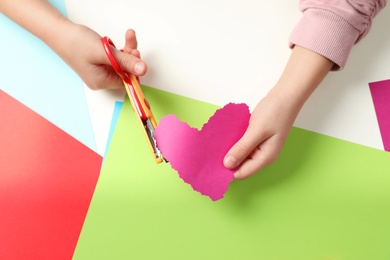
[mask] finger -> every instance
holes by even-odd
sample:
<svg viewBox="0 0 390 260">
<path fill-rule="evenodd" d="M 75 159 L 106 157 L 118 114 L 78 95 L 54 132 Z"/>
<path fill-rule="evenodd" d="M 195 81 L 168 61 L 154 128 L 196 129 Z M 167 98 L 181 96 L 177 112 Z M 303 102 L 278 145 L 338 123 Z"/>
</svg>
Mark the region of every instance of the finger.
<svg viewBox="0 0 390 260">
<path fill-rule="evenodd" d="M 130 29 L 128 30 L 127 31 L 125 37 L 125 47 L 123 48 L 124 52 L 129 53 L 134 49 L 137 49 L 137 45 L 138 45 L 136 37 L 136 34 L 134 30 Z"/>
<path fill-rule="evenodd" d="M 123 88 L 123 82 L 121 78 L 114 70 L 110 65 L 104 65 L 106 66 L 101 65 L 103 66 L 97 66 L 93 69 L 97 72 L 92 71 L 92 72 L 88 74 L 87 78 L 82 79 L 84 80 L 84 81 L 90 89 L 94 90 L 107 89 L 118 89 Z"/>
<path fill-rule="evenodd" d="M 226 168 L 233 169 L 235 168 L 239 165 L 250 155 L 257 145 L 263 141 L 261 137 L 259 139 L 259 136 L 253 132 L 252 128 L 249 126 L 243 137 L 229 150 L 224 159 L 224 164 Z"/>
<path fill-rule="evenodd" d="M 130 53 L 130 54 L 139 58 L 140 58 L 140 53 L 137 49 L 133 49 Z"/>
<path fill-rule="evenodd" d="M 273 163 L 277 158 L 280 153 L 282 145 L 281 144 L 276 136 L 273 136 L 262 143 L 255 148 L 250 156 L 243 162 L 235 173 L 234 176 L 235 179 L 241 179 L 239 180 L 245 179 L 253 175 L 267 166 Z"/>
<path fill-rule="evenodd" d="M 255 158 L 249 158 L 245 160 L 234 174 L 234 178 L 238 180 L 242 180 L 247 178 L 253 175 L 264 168 L 268 165 L 272 163 L 274 159 L 275 158 L 268 153 L 269 152 L 263 151 L 258 150 L 253 153 L 258 153 Z"/>
<path fill-rule="evenodd" d="M 117 50 L 112 50 L 114 51 L 114 55 L 120 66 L 123 70 L 128 72 L 134 75 L 142 76 L 146 73 L 147 69 L 147 65 L 139 58 L 133 55 L 123 52 L 121 52 Z"/>
</svg>

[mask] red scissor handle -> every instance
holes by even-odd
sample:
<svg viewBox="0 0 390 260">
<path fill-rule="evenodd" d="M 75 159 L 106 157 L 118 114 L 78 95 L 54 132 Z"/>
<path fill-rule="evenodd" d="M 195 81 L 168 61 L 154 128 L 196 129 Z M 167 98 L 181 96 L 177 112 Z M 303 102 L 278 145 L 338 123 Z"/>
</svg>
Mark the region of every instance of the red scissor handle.
<svg viewBox="0 0 390 260">
<path fill-rule="evenodd" d="M 102 37 L 101 41 L 102 41 L 104 49 L 109 60 L 113 68 L 121 77 L 126 83 L 130 83 L 131 85 L 131 81 L 128 74 L 122 69 L 115 58 L 111 48 L 111 46 L 115 48 L 116 48 L 114 44 L 110 38 L 106 36 L 104 37 Z"/>
<path fill-rule="evenodd" d="M 149 105 L 146 100 L 140 92 L 142 96 L 140 97 L 132 84 L 138 84 L 140 78 L 134 77 L 137 82 L 132 82 L 131 77 L 132 76 L 123 70 L 115 58 L 111 48 L 111 46 L 116 48 L 112 40 L 106 36 L 101 39 L 104 49 L 109 60 L 113 68 L 116 72 L 122 79 L 124 81 L 125 87 L 131 99 L 133 100 L 136 111 L 139 115 L 141 119 L 146 120 L 149 118 L 143 107 L 140 99 L 143 99 L 148 109 L 150 109 Z M 136 88 L 140 90 L 141 92 L 140 88 Z"/>
</svg>

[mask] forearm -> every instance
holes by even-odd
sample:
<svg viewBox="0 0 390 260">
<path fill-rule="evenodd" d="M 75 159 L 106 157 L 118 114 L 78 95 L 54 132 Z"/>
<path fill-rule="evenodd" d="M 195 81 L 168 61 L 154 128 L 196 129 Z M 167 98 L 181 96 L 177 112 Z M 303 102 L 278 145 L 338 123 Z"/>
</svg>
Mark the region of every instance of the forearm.
<svg viewBox="0 0 390 260">
<path fill-rule="evenodd" d="M 94 44 L 100 41 L 100 37 L 97 33 L 82 25 L 76 24 L 65 17 L 53 6 L 46 0 L 0 0 L 0 11 L 12 20 L 33 34 L 44 42 L 52 49 L 73 69 L 83 78 L 85 78 L 84 68 L 88 66 L 88 63 L 99 63 L 104 62 L 106 57 L 101 55 L 102 49 L 100 44 Z M 83 53 L 79 54 L 81 50 Z"/>
<path fill-rule="evenodd" d="M 305 48 L 299 46 L 295 46 L 282 74 L 273 89 L 268 94 L 280 100 L 280 104 L 284 105 L 286 109 L 290 110 L 292 120 L 294 120 L 302 106 L 326 76 L 331 69 L 334 63 L 325 57 Z"/>
<path fill-rule="evenodd" d="M 18 24 L 39 38 L 52 48 L 55 49 L 60 45 L 61 36 L 64 35 L 72 23 L 46 0 L 0 0 L 0 11 L 5 15 Z"/>
<path fill-rule="evenodd" d="M 69 65 L 78 73 L 86 65 L 77 57 L 81 56 L 74 53 L 79 46 L 75 46 L 79 37 L 80 26 L 73 23 L 65 17 L 53 6 L 46 0 L 0 0 L 0 11 L 12 20 L 33 34 L 47 44 L 52 49 Z"/>
</svg>

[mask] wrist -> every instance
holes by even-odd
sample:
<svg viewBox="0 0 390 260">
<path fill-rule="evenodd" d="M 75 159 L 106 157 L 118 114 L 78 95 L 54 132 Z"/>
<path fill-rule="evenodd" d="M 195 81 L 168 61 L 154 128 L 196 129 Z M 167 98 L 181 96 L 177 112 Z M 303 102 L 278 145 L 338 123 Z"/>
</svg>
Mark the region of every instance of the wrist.
<svg viewBox="0 0 390 260">
<path fill-rule="evenodd" d="M 80 62 L 84 64 L 87 60 L 90 62 L 98 57 L 99 57 L 98 52 L 103 50 L 100 43 L 96 51 L 96 42 L 100 42 L 100 36 L 89 28 L 83 25 L 77 24 L 71 21 L 66 19 L 58 22 L 54 30 L 49 38 L 45 43 L 51 48 L 70 66 L 77 71 L 78 66 Z"/>
<path fill-rule="evenodd" d="M 59 17 L 54 20 L 52 24 L 44 33 L 45 34 L 39 37 L 51 48 L 60 55 L 62 49 L 69 48 L 69 41 L 73 38 L 79 37 L 74 32 L 77 25 L 66 18 Z"/>
<path fill-rule="evenodd" d="M 312 51 L 296 45 L 281 76 L 275 86 L 271 91 L 273 95 L 277 95 L 281 99 L 289 106 L 294 109 L 300 109 L 306 101 L 319 85 L 326 76 L 333 66 L 333 62 L 326 58 Z"/>
<path fill-rule="evenodd" d="M 283 86 L 277 84 L 269 91 L 265 99 L 268 99 L 268 102 L 273 103 L 273 106 L 278 109 L 282 113 L 279 115 L 283 115 L 291 119 L 291 124 L 292 124 L 305 102 L 305 100 L 295 93 L 295 94 L 291 93 L 292 89 L 288 86 Z"/>
</svg>

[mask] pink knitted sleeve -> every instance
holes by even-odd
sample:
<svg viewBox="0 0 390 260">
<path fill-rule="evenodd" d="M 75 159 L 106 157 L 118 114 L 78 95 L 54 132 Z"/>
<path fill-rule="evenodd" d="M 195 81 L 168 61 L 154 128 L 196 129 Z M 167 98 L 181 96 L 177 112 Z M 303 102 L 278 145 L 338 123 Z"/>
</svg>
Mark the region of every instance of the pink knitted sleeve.
<svg viewBox="0 0 390 260">
<path fill-rule="evenodd" d="M 373 18 L 386 6 L 386 0 L 300 0 L 299 7 L 303 14 L 300 20 L 292 32 L 289 39 L 290 47 L 298 45 L 316 52 L 326 57 L 335 63 L 333 70 L 339 70 L 344 67 L 352 47 L 364 37 L 370 30 Z"/>
</svg>

